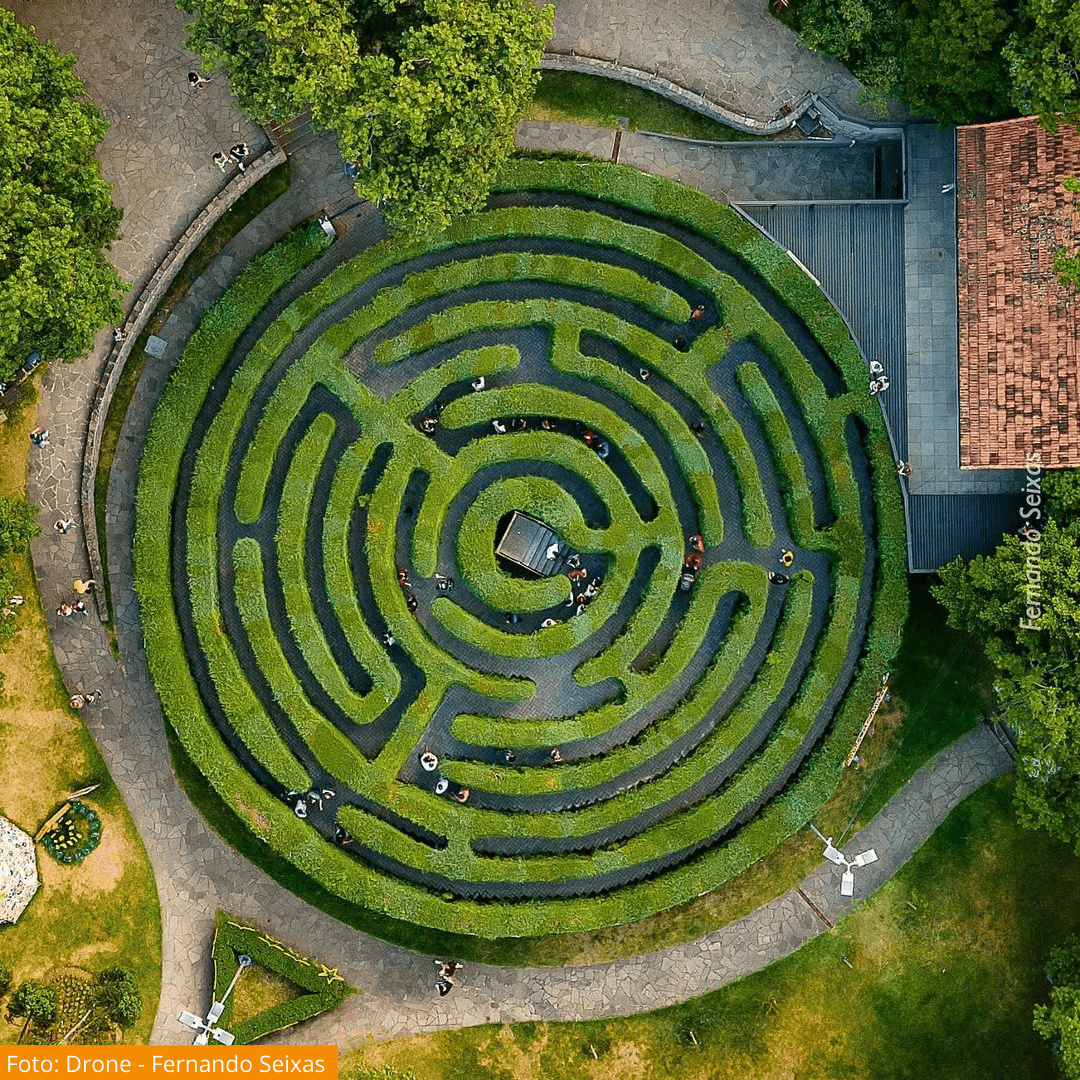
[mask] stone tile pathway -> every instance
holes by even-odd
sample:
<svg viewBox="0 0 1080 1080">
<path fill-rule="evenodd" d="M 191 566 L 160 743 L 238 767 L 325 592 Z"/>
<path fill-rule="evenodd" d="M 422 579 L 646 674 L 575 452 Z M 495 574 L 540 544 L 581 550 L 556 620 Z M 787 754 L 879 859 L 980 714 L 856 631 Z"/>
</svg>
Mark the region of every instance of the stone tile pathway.
<svg viewBox="0 0 1080 1080">
<path fill-rule="evenodd" d="M 51 446 L 29 456 L 29 494 L 42 508 L 43 532 L 31 548 L 59 664 L 70 690 L 104 689 L 103 704 L 85 715 L 147 846 L 158 884 L 164 931 L 163 991 L 152 1041 L 163 1044 L 185 1038 L 174 1018 L 182 1007 L 207 1007 L 210 981 L 209 944 L 214 911 L 221 906 L 335 965 L 362 991 L 335 1013 L 283 1036 L 288 1041 L 348 1044 L 370 1034 L 378 1038 L 492 1020 L 572 1019 L 644 1011 L 702 993 L 787 954 L 825 927 L 797 890 L 697 942 L 626 961 L 564 969 L 507 969 L 470 964 L 453 995 L 441 1000 L 434 994 L 432 960 L 361 935 L 298 900 L 225 846 L 194 812 L 172 774 L 157 700 L 146 673 L 130 579 L 129 551 L 131 494 L 142 432 L 168 367 L 146 370 L 122 436 L 109 502 L 110 561 L 122 662 L 114 661 L 104 630 L 93 617 L 61 619 L 51 613 L 86 569 L 79 531 L 61 537 L 50 526 L 58 515 L 77 516 L 77 492 L 89 402 L 107 350 L 107 329 L 90 355 L 72 365 L 55 365 L 45 374 L 38 419 L 52 430 Z M 266 143 L 227 101 L 227 89 L 216 81 L 198 98 L 186 89 L 186 72 L 195 64 L 179 45 L 181 17 L 170 0 L 119 0 L 105 9 L 66 0 L 39 0 L 29 14 L 45 35 L 80 53 L 79 72 L 115 124 L 100 153 L 118 204 L 126 208 L 125 237 L 112 251 L 120 272 L 138 285 L 146 280 L 168 247 L 222 183 L 209 155 L 240 137 L 257 149 Z M 937 756 L 846 849 L 853 852 L 875 845 L 882 859 L 857 876 L 858 897 L 885 881 L 964 796 L 1011 765 L 988 728 L 979 728 Z M 250 257 L 295 221 L 325 207 L 343 208 L 351 200 L 330 140 L 321 140 L 299 161 L 292 190 L 229 246 L 171 321 L 165 335 L 175 341 Z M 618 4 L 560 0 L 560 40 L 567 41 L 590 13 L 620 41 L 636 34 L 642 50 L 669 48 L 704 68 L 725 40 L 711 21 L 743 11 L 742 3 L 719 4 L 709 15 L 694 14 L 688 0 L 655 6 L 632 0 Z M 818 66 L 816 79 L 774 51 L 779 27 L 735 19 L 728 34 L 756 25 L 767 46 L 733 45 L 730 51 L 750 71 L 760 68 L 763 91 L 776 96 L 795 77 L 847 104 L 828 81 L 843 75 Z M 801 891 L 832 921 L 848 908 L 838 893 L 838 870 L 827 864 L 804 881 Z M 349 210 L 349 228 L 377 234 L 368 211 Z M 660 34 L 653 10 L 680 36 Z"/>
<path fill-rule="evenodd" d="M 848 115 L 870 117 L 870 111 L 858 103 L 862 85 L 838 62 L 800 47 L 795 34 L 770 14 L 767 0 L 580 0 L 555 0 L 555 26 L 551 49 L 608 60 L 653 73 L 718 100 L 731 110 L 761 119 L 772 118 L 811 91 L 824 95 Z"/>
</svg>

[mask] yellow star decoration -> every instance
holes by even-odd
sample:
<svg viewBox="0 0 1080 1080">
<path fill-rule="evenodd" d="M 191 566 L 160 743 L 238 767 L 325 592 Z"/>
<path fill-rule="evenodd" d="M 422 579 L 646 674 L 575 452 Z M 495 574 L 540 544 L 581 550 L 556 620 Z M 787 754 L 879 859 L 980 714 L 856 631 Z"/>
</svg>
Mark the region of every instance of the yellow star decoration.
<svg viewBox="0 0 1080 1080">
<path fill-rule="evenodd" d="M 318 975 L 327 979 L 329 984 L 331 984 L 336 981 L 345 981 L 339 973 L 337 968 L 329 968 L 325 965 L 319 962 L 318 966 Z"/>
</svg>

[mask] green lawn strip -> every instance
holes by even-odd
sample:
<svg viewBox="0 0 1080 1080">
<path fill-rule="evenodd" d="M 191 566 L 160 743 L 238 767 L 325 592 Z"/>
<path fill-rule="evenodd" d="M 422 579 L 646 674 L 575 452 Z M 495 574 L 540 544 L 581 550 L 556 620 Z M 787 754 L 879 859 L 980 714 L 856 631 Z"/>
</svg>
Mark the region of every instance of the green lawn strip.
<svg viewBox="0 0 1080 1080">
<path fill-rule="evenodd" d="M 547 70 L 542 73 L 529 113 L 531 119 L 569 122 L 612 128 L 625 116 L 630 131 L 640 130 L 708 141 L 753 141 L 764 137 L 731 127 L 647 89 L 611 78 L 570 71 Z"/>
<path fill-rule="evenodd" d="M 737 371 L 738 381 L 748 402 L 760 421 L 767 437 L 781 491 L 786 505 L 788 520 L 795 543 L 802 547 L 816 548 L 814 510 L 803 460 L 796 446 L 786 417 L 770 387 L 755 363 L 744 363 Z"/>
<path fill-rule="evenodd" d="M 699 513 L 699 531 L 709 545 L 718 544 L 723 540 L 723 520 L 720 512 L 715 481 L 708 458 L 700 442 L 678 411 L 638 378 L 597 357 L 583 355 L 579 350 L 580 330 L 586 330 L 606 337 L 612 328 L 618 336 L 614 338 L 633 348 L 636 355 L 646 356 L 656 351 L 657 338 L 643 333 L 633 334 L 634 329 L 624 322 L 602 314 L 596 321 L 604 326 L 560 327 L 556 334 L 552 362 L 557 369 L 603 386 L 617 394 L 654 423 L 669 444 L 692 495 Z M 648 351 L 644 354 L 633 347 L 639 345 Z"/>
<path fill-rule="evenodd" d="M 442 766 L 447 776 L 469 786 L 502 794 L 537 795 L 559 790 L 570 791 L 591 788 L 644 765 L 702 721 L 735 676 L 753 642 L 763 608 L 748 607 L 739 614 L 704 676 L 689 690 L 683 700 L 629 743 L 609 751 L 602 759 L 529 770 L 496 768 L 473 762 L 444 759 Z M 623 699 L 569 720 L 540 722 L 554 729 L 544 733 L 561 736 L 538 745 L 559 745 L 567 740 L 560 727 L 565 723 L 582 730 L 609 729 L 647 705 L 685 663 L 694 638 L 700 638 L 720 597 L 731 591 L 734 584 L 731 563 L 703 570 L 697 588 L 707 601 L 702 603 L 705 612 L 690 611 L 680 624 L 675 639 L 660 665 L 647 676 L 626 675 L 627 691 Z M 533 735 L 532 731 L 520 733 L 511 721 L 495 721 L 485 733 L 475 717 L 458 717 L 452 729 L 459 740 L 459 731 L 474 731 L 477 742 L 517 746 L 531 745 L 521 739 Z M 789 605 L 785 610 L 786 621 L 799 605 Z M 777 653 L 786 651 L 778 637 Z M 538 722 L 518 722 L 534 728 Z M 595 714 L 606 714 L 598 724 Z"/>
<path fill-rule="evenodd" d="M 287 615 L 294 639 L 315 679 L 344 714 L 359 724 L 375 719 L 385 706 L 386 693 L 360 694 L 351 685 L 330 650 L 308 588 L 305 562 L 311 503 L 320 469 L 336 426 L 332 418 L 321 413 L 301 441 L 290 463 L 283 487 L 276 540 L 278 567 Z"/>
<path fill-rule="evenodd" d="M 480 601 L 495 611 L 523 613 L 538 611 L 566 602 L 572 591 L 570 581 L 562 574 L 544 578 L 515 578 L 501 567 L 495 554 L 499 523 L 504 516 L 515 510 L 532 515 L 548 525 L 577 552 L 597 551 L 600 535 L 586 528 L 577 502 L 555 482 L 544 477 L 515 476 L 498 480 L 483 489 L 464 514 L 457 538 L 457 565 L 462 578 L 469 589 Z"/>
<path fill-rule="evenodd" d="M 353 510 L 361 484 L 364 470 L 378 444 L 362 438 L 346 450 L 334 475 L 323 527 L 323 552 L 326 588 L 331 609 L 357 662 L 370 674 L 373 684 L 371 692 L 363 698 L 362 708 L 354 718 L 358 723 L 373 720 L 390 705 L 400 691 L 400 672 L 372 631 L 360 607 L 357 597 L 358 584 L 354 579 L 349 547 L 349 533 Z"/>
<path fill-rule="evenodd" d="M 1012 780 L 1002 779 L 985 786 L 962 803 L 891 880 L 845 918 L 835 931 L 821 935 L 792 954 L 722 989 L 661 1010 L 590 1022 L 475 1026 L 366 1046 L 341 1059 L 345 1077 L 361 1062 L 412 1070 L 429 1080 L 455 1080 L 476 1075 L 535 1075 L 550 1080 L 608 1080 L 632 1060 L 634 1075 L 647 1080 L 676 1076 L 690 1080 L 747 1080 L 752 1077 L 863 1077 L 884 1080 L 937 1076 L 958 1080 L 1044 1080 L 1057 1070 L 1052 1050 L 1032 1031 L 1032 1007 L 1048 998 L 1044 969 L 1049 949 L 1080 929 L 1080 910 L 1073 901 L 1080 884 L 1080 859 L 1044 834 L 1020 829 L 1010 806 Z"/>
</svg>

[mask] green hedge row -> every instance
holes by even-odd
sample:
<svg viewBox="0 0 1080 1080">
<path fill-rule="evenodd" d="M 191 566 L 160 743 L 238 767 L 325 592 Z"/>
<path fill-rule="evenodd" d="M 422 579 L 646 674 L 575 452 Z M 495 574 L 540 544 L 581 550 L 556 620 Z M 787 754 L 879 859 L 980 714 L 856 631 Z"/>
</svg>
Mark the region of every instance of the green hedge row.
<svg viewBox="0 0 1080 1080">
<path fill-rule="evenodd" d="M 764 574 L 747 564 L 721 564 L 702 570 L 693 600 L 701 602 L 683 618 L 661 663 L 645 676 L 629 671 L 624 675 L 625 693 L 620 699 L 573 718 L 542 721 L 496 719 L 460 714 L 452 723 L 452 733 L 460 740 L 479 745 L 504 745 L 512 748 L 553 746 L 603 733 L 631 718 L 665 688 L 671 675 L 688 661 L 692 643 L 706 630 L 720 598 L 738 589 L 743 570 L 757 578 L 753 601 L 737 615 L 708 669 L 680 702 L 641 733 L 633 742 L 616 747 L 602 758 L 532 770 L 509 770 L 469 761 L 443 761 L 446 774 L 460 783 L 502 793 L 533 795 L 562 790 L 583 790 L 608 781 L 643 765 L 701 721 L 734 678 L 753 645 L 764 609 Z"/>
<path fill-rule="evenodd" d="M 305 992 L 239 1023 L 233 1023 L 235 996 L 229 995 L 219 1024 L 232 1033 L 236 1044 L 244 1045 L 336 1008 L 354 990 L 335 969 L 304 957 L 265 932 L 236 921 L 222 911 L 217 911 L 212 953 L 214 964 L 214 1000 L 221 1001 L 239 967 L 238 958 L 242 955 L 250 956 L 254 964 L 276 975 Z M 247 970 L 239 979 L 248 977 Z"/>
<path fill-rule="evenodd" d="M 814 510 L 803 460 L 796 446 L 786 417 L 774 394 L 756 364 L 744 363 L 737 371 L 738 381 L 748 402 L 760 421 L 769 443 L 779 485 L 784 498 L 793 539 L 800 546 L 814 546 Z"/>
</svg>

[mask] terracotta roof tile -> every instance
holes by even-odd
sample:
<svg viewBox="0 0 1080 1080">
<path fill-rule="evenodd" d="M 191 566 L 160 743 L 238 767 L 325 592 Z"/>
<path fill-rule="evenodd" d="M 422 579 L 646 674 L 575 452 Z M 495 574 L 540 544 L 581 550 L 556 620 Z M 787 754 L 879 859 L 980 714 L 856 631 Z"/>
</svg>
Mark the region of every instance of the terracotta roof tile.
<svg viewBox="0 0 1080 1080">
<path fill-rule="evenodd" d="M 1062 178 L 1080 175 L 1080 134 L 1065 125 L 1052 135 L 1038 126 L 1036 117 L 957 129 L 959 371 L 961 467 L 1023 467 L 1028 453 L 1039 452 L 1045 467 L 1080 466 L 1080 304 L 1074 290 L 1059 287 L 1051 264 L 1056 249 L 1080 247 L 1080 216 L 1076 215 L 1077 196 L 1062 189 Z"/>
</svg>

